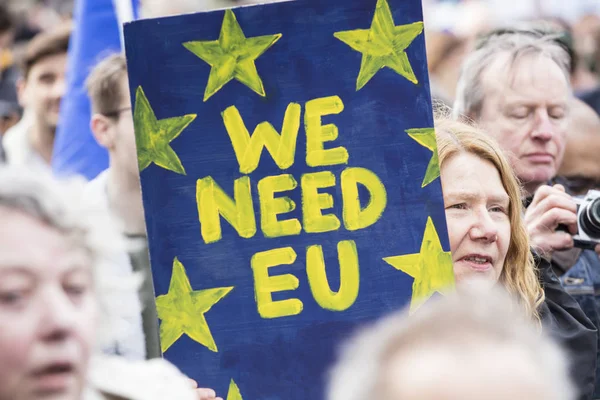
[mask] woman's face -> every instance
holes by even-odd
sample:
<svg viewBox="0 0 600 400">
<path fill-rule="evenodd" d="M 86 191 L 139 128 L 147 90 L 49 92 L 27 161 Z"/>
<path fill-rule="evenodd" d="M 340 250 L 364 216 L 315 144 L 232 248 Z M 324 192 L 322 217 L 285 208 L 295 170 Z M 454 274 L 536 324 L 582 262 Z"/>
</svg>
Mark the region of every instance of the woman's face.
<svg viewBox="0 0 600 400">
<path fill-rule="evenodd" d="M 91 260 L 84 250 L 73 246 L 71 241 L 59 231 L 21 212 L 0 206 L 0 311 L 0 400 L 32 400 L 36 399 L 79 400 L 84 383 L 88 361 L 95 339 L 97 305 L 93 287 Z"/>
<path fill-rule="evenodd" d="M 499 173 L 493 164 L 470 153 L 459 153 L 447 160 L 441 168 L 441 176 L 448 229 L 454 267 L 454 272 L 457 284 L 475 278 L 483 279 L 492 285 L 497 282 L 502 272 L 511 237 L 509 211 L 509 198 L 502 184 Z"/>
</svg>

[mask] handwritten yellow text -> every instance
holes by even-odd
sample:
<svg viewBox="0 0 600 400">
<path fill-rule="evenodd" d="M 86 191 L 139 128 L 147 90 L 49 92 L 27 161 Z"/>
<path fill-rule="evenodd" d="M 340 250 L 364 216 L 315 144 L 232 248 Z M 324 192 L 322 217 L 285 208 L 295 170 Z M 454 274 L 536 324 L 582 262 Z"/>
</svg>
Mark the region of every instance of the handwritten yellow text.
<svg viewBox="0 0 600 400">
<path fill-rule="evenodd" d="M 261 229 L 265 237 L 269 238 L 298 235 L 303 226 L 306 233 L 325 232 L 339 230 L 340 220 L 333 214 L 323 215 L 322 210 L 332 208 L 335 202 L 330 194 L 317 192 L 319 188 L 331 187 L 335 185 L 335 177 L 332 172 L 325 171 L 305 174 L 301 178 L 303 224 L 296 219 L 278 220 L 277 216 L 293 211 L 297 205 L 288 196 L 274 197 L 275 193 L 281 193 L 296 189 L 298 182 L 289 174 L 265 177 L 258 182 L 258 190 L 260 205 Z M 197 181 L 196 198 L 202 237 L 205 243 L 214 243 L 222 238 L 221 216 L 234 228 L 240 237 L 251 238 L 256 232 L 256 220 L 249 179 L 246 175 L 234 181 L 234 198 L 232 198 L 209 176 Z M 368 227 L 380 219 L 387 205 L 387 194 L 383 183 L 373 172 L 364 168 L 348 167 L 341 173 L 342 209 L 343 222 L 346 229 L 352 231 Z M 367 206 L 363 210 L 358 191 L 358 185 L 364 186 L 370 194 Z"/>
<path fill-rule="evenodd" d="M 315 300 L 322 308 L 333 311 L 344 311 L 354 304 L 359 292 L 360 285 L 358 256 L 355 241 L 342 241 L 337 245 L 340 270 L 340 286 L 337 292 L 332 291 L 328 282 L 323 255 L 322 247 L 318 245 L 309 246 L 306 251 L 306 270 L 311 291 Z M 284 291 L 293 291 L 299 287 L 299 281 L 297 277 L 291 274 L 269 275 L 269 269 L 281 265 L 291 265 L 296 261 L 297 253 L 290 247 L 284 247 L 257 253 L 252 257 L 251 264 L 254 276 L 255 294 L 258 313 L 262 318 L 269 319 L 297 315 L 303 310 L 303 304 L 301 300 L 296 298 L 290 298 L 273 302 L 272 293 Z"/>
<path fill-rule="evenodd" d="M 244 174 L 250 174 L 258 167 L 263 148 L 266 148 L 278 167 L 283 170 L 293 166 L 298 134 L 300 126 L 301 106 L 296 103 L 290 103 L 287 108 L 283 120 L 281 134 L 278 133 L 271 123 L 265 121 L 258 124 L 251 136 L 238 109 L 234 106 L 228 107 L 222 114 L 224 125 L 229 136 L 239 165 L 239 171 Z M 305 121 L 306 141 L 306 160 L 308 167 L 327 166 L 347 163 L 349 156 L 348 151 L 342 146 L 326 150 L 323 144 L 338 138 L 338 128 L 333 124 L 322 125 L 322 116 L 340 113 L 344 108 L 343 102 L 338 95 L 311 100 L 306 103 Z"/>
</svg>

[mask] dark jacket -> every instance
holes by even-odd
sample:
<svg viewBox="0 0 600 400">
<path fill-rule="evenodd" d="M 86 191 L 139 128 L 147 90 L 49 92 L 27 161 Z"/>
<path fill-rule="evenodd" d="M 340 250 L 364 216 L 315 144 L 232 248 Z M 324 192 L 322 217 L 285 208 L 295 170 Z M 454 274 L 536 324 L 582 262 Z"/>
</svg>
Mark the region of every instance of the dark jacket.
<svg viewBox="0 0 600 400">
<path fill-rule="evenodd" d="M 546 299 L 540 310 L 543 326 L 563 345 L 570 359 L 571 367 L 571 376 L 579 392 L 578 400 L 589 400 L 593 398 L 596 372 L 596 358 L 598 342 L 597 331 L 594 325 L 584 313 L 577 302 L 565 291 L 551 267 L 551 263 L 546 259 L 536 256 L 536 263 L 539 269 L 540 281 L 544 289 Z"/>
</svg>

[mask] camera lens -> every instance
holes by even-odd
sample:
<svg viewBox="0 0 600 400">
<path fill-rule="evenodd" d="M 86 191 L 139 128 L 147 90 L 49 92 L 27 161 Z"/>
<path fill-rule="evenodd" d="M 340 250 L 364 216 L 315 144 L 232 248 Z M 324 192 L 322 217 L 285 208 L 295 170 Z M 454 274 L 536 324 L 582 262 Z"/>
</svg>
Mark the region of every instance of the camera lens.
<svg viewBox="0 0 600 400">
<path fill-rule="evenodd" d="M 581 213 L 581 226 L 585 232 L 587 234 L 592 237 L 600 237 L 600 198 L 596 198 L 596 199 L 589 203 Z"/>
</svg>

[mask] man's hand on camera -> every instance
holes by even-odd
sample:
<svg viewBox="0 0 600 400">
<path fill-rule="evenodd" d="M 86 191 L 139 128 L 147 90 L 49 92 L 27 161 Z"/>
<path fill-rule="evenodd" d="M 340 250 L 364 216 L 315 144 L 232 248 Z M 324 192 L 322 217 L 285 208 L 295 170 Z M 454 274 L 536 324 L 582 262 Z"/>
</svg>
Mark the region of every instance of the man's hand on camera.
<svg viewBox="0 0 600 400">
<path fill-rule="evenodd" d="M 564 187 L 560 185 L 549 186 L 545 185 L 539 188 L 535 193 L 532 201 L 525 213 L 525 222 L 530 239 L 531 246 L 543 256 L 551 256 L 554 251 L 572 248 L 574 244 L 572 234 L 576 234 L 577 230 L 577 206 L 573 198 L 566 193 Z M 560 231 L 556 231 L 559 225 L 567 226 L 568 232 Z M 600 251 L 600 245 L 596 248 Z"/>
</svg>

